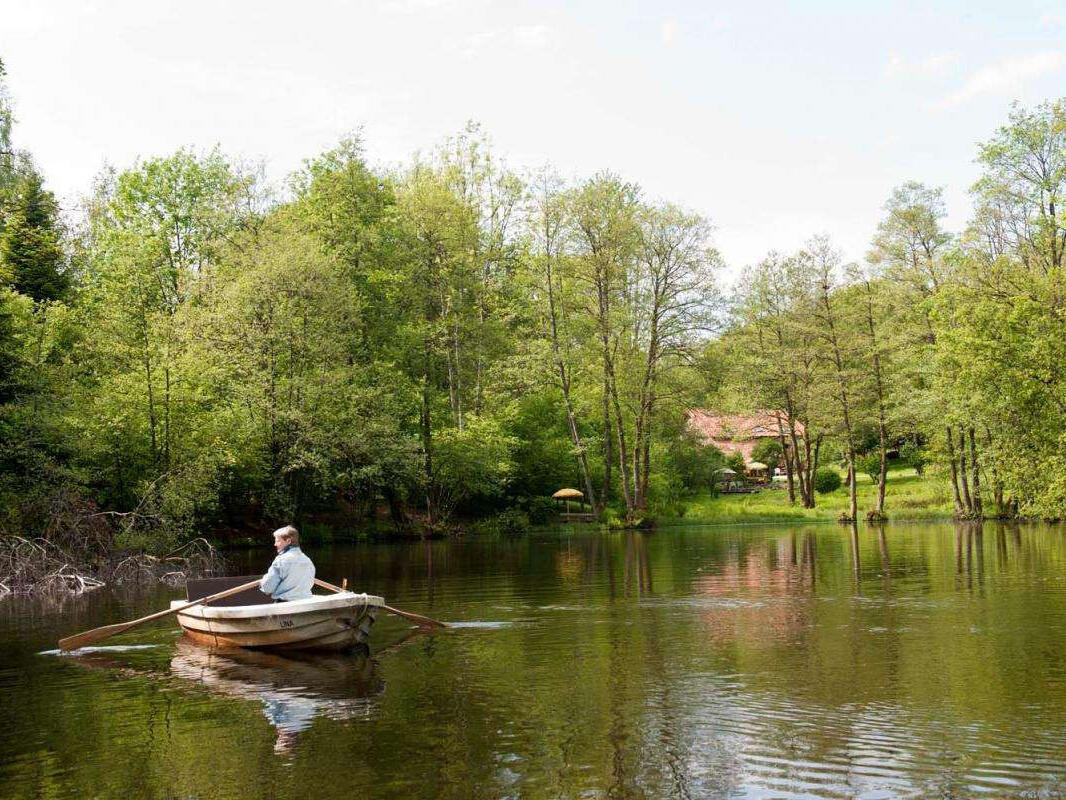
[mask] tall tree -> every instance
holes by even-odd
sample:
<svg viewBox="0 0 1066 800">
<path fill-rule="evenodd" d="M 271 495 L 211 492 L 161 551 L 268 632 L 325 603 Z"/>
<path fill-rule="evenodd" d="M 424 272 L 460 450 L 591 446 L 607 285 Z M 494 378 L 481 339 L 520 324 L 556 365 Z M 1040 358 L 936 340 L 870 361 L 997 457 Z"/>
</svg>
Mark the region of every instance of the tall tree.
<svg viewBox="0 0 1066 800">
<path fill-rule="evenodd" d="M 18 291 L 38 301 L 58 300 L 68 291 L 69 282 L 64 270 L 64 255 L 58 221 L 58 209 L 53 194 L 44 189 L 39 174 L 32 170 L 20 180 L 14 197 L 6 213 L 0 239 L 0 275 L 7 274 L 12 286 Z"/>
</svg>

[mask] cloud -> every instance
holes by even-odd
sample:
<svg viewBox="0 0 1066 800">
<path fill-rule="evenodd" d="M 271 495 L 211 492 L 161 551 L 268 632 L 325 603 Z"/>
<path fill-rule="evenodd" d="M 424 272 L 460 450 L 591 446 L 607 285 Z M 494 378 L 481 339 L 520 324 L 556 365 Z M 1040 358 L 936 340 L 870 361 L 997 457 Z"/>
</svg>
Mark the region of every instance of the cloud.
<svg viewBox="0 0 1066 800">
<path fill-rule="evenodd" d="M 547 47 L 551 42 L 551 37 L 552 31 L 548 26 L 541 24 L 522 26 L 515 27 L 512 31 L 512 36 L 516 44 L 527 49 L 541 49 Z"/>
<path fill-rule="evenodd" d="M 1045 12 L 1040 18 L 1039 23 L 1041 27 L 1055 29 L 1066 27 L 1066 12 L 1053 12 Z"/>
<path fill-rule="evenodd" d="M 462 56 L 468 59 L 476 57 L 486 48 L 504 46 L 516 47 L 526 50 L 543 50 L 553 45 L 553 32 L 550 27 L 542 24 L 519 26 L 508 29 L 491 29 L 472 34 L 461 41 L 456 46 Z"/>
<path fill-rule="evenodd" d="M 984 94 L 1004 93 L 1017 90 L 1027 81 L 1057 71 L 1066 66 L 1066 51 L 1045 51 L 1026 56 L 1006 59 L 998 63 L 981 68 L 969 78 L 962 88 L 946 97 L 941 105 L 948 107 L 958 106 Z"/>
<path fill-rule="evenodd" d="M 660 39 L 663 45 L 669 46 L 673 44 L 676 39 L 679 30 L 677 22 L 669 19 L 661 22 L 660 27 Z"/>
<path fill-rule="evenodd" d="M 883 69 L 883 73 L 886 78 L 891 78 L 915 76 L 942 76 L 951 71 L 958 61 L 958 54 L 953 52 L 931 53 L 920 60 L 912 60 L 893 52 Z"/>
<path fill-rule="evenodd" d="M 382 6 L 384 11 L 388 13 L 408 15 L 434 10 L 445 6 L 449 4 L 451 0 L 390 0 Z"/>
</svg>

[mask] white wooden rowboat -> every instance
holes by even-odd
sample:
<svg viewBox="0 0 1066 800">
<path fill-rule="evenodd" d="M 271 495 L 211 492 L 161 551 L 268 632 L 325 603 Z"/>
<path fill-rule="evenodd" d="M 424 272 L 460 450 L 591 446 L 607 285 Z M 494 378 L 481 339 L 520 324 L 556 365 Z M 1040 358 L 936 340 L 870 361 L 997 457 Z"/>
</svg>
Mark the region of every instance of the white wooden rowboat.
<svg viewBox="0 0 1066 800">
<path fill-rule="evenodd" d="M 236 647 L 279 650 L 344 650 L 366 643 L 378 610 L 384 605 L 383 597 L 345 592 L 286 602 L 231 606 L 194 606 L 175 615 L 189 639 L 214 647 Z M 185 604 L 184 599 L 171 602 L 171 608 Z"/>
</svg>

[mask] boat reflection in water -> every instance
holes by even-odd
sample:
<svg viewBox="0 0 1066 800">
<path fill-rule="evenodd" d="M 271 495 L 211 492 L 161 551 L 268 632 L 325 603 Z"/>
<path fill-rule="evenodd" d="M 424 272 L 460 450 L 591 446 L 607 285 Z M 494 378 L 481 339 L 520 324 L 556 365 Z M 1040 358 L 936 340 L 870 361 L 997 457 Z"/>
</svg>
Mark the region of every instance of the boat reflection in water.
<svg viewBox="0 0 1066 800">
<path fill-rule="evenodd" d="M 195 682 L 213 693 L 262 703 L 264 716 L 277 731 L 274 751 L 283 755 L 292 749 L 300 732 L 309 728 L 316 717 L 344 720 L 368 716 L 384 689 L 384 682 L 378 677 L 374 662 L 365 652 L 345 655 L 301 654 L 281 654 L 239 649 L 209 649 L 183 638 L 177 642 L 170 664 L 171 674 L 185 681 Z"/>
</svg>

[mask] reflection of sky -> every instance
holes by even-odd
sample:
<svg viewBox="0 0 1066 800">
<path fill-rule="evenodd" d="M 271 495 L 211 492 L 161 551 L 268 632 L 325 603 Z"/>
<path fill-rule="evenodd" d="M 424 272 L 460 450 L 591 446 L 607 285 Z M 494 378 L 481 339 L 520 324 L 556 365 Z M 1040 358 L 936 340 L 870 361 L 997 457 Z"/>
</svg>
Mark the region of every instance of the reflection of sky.
<svg viewBox="0 0 1066 800">
<path fill-rule="evenodd" d="M 272 726 L 282 732 L 291 733 L 297 733 L 308 728 L 319 712 L 320 703 L 310 698 L 291 695 L 281 692 L 264 692 L 259 696 L 264 706 L 263 713 Z"/>
<path fill-rule="evenodd" d="M 359 696 L 359 682 L 353 673 L 344 672 L 339 679 L 328 666 L 309 674 L 310 663 L 294 664 L 291 672 L 277 666 L 273 667 L 249 661 L 245 663 L 195 648 L 182 648 L 181 644 L 171 663 L 171 672 L 180 678 L 196 682 L 213 692 L 261 703 L 263 716 L 280 734 L 293 735 L 306 730 L 319 715 L 339 721 L 367 715 L 373 706 L 375 692 L 371 690 L 368 696 Z M 327 688 L 330 683 L 341 679 L 340 690 L 345 696 L 336 696 L 337 687 Z M 245 676 L 253 672 L 266 680 L 250 680 Z M 315 677 L 322 681 L 321 687 L 314 683 Z"/>
</svg>

